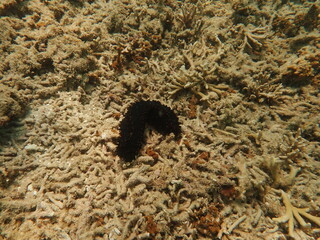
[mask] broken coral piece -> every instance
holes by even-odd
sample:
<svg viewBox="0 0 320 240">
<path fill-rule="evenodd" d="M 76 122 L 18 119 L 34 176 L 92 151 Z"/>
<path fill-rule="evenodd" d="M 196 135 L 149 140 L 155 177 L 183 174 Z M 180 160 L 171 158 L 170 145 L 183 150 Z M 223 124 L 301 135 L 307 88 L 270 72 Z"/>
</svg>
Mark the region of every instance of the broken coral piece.
<svg viewBox="0 0 320 240">
<path fill-rule="evenodd" d="M 319 226 L 320 226 L 320 217 L 316 217 L 308 213 L 307 214 L 308 208 L 298 208 L 293 206 L 290 202 L 289 198 L 285 192 L 281 191 L 284 204 L 286 208 L 286 214 L 282 216 L 277 218 L 273 218 L 273 220 L 279 223 L 283 223 L 288 222 L 289 228 L 288 232 L 289 236 L 293 237 L 294 229 L 294 218 L 297 220 L 300 225 L 304 228 L 310 228 L 311 224 L 310 223 L 306 223 L 304 219 L 300 216 L 303 216 L 313 222 Z"/>
</svg>

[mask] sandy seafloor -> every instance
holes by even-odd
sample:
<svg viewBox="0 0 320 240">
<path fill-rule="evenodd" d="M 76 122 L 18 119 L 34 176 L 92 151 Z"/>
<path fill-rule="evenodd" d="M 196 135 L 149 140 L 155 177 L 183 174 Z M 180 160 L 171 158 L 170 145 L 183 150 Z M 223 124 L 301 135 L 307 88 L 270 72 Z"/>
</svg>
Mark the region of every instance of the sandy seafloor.
<svg viewBox="0 0 320 240">
<path fill-rule="evenodd" d="M 226 240 L 255 239 L 320 239 L 320 111 L 319 72 L 320 66 L 319 1 L 292 0 L 226 1 L 121 0 L 117 1 L 15 0 L 0 0 L 0 239 L 80 239 L 222 239 Z M 128 106 L 138 100 L 157 100 L 173 109 L 178 116 L 182 129 L 182 140 L 176 141 L 172 135 L 163 136 L 150 129 L 146 131 L 146 143 L 136 160 L 126 165 L 115 153 L 119 124 Z"/>
</svg>

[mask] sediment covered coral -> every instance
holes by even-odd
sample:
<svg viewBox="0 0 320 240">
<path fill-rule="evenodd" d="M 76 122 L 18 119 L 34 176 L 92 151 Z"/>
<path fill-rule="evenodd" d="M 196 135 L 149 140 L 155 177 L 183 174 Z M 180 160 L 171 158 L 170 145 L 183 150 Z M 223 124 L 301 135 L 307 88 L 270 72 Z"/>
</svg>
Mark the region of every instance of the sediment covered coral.
<svg viewBox="0 0 320 240">
<path fill-rule="evenodd" d="M 0 103 L 3 123 L 8 121 L 8 129 L 1 128 L 0 169 L 0 238 L 11 239 L 37 238 L 42 239 L 211 239 L 285 239 L 287 228 L 270 219 L 282 215 L 281 190 L 289 194 L 293 207 L 308 206 L 313 217 L 319 215 L 319 114 L 319 48 L 318 7 L 311 1 L 249 1 L 64 1 L 15 1 L 7 0 L 0 3 L 1 46 L 0 51 L 0 84 L 7 93 L 2 93 L 8 104 Z M 177 142 L 172 135 L 165 137 L 154 131 L 147 131 L 146 142 L 135 161 L 125 165 L 116 154 L 121 116 L 131 103 L 139 99 L 162 101 L 179 113 L 182 130 L 181 140 Z M 297 224 L 293 233 L 303 239 L 317 239 L 318 233 L 312 224 L 311 230 L 301 229 Z M 26 108 L 27 103 L 28 110 L 22 120 L 17 121 L 18 112 Z"/>
</svg>

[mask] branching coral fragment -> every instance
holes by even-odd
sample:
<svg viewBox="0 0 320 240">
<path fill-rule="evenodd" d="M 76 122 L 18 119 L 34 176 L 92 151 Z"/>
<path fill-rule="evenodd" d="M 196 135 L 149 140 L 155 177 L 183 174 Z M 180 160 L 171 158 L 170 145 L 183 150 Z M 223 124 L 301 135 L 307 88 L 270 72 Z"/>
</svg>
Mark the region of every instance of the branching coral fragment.
<svg viewBox="0 0 320 240">
<path fill-rule="evenodd" d="M 252 100 L 256 101 L 260 103 L 266 102 L 270 104 L 278 104 L 290 98 L 286 95 L 289 93 L 285 88 L 284 89 L 282 84 L 263 83 L 249 82 L 248 82 L 246 87 L 243 88 L 243 89 L 250 100 Z"/>
<path fill-rule="evenodd" d="M 267 28 L 265 27 L 259 27 L 252 29 L 244 29 L 246 28 L 242 25 L 239 25 L 243 28 L 241 29 L 243 36 L 244 34 L 244 40 L 240 48 L 243 51 L 247 46 L 250 50 L 255 49 L 257 49 L 263 47 L 263 41 L 269 36 L 265 33 L 267 33 Z"/>
<path fill-rule="evenodd" d="M 194 22 L 196 14 L 197 14 L 197 9 L 195 5 L 191 4 L 187 4 L 181 9 L 182 11 L 182 13 L 177 16 L 177 20 L 183 24 L 185 28 L 191 28 Z"/>
<path fill-rule="evenodd" d="M 309 208 L 297 208 L 292 205 L 288 197 L 284 191 L 281 191 L 284 204 L 286 208 L 286 214 L 282 216 L 277 218 L 273 218 L 274 221 L 281 223 L 288 222 L 289 228 L 289 234 L 292 238 L 293 237 L 294 229 L 294 218 L 297 220 L 300 225 L 304 228 L 310 228 L 311 224 L 307 224 L 303 218 L 302 219 L 301 215 L 320 226 L 320 217 L 317 217 L 307 213 L 308 209 Z"/>
<path fill-rule="evenodd" d="M 169 92 L 170 95 L 174 95 L 183 90 L 187 90 L 198 96 L 200 99 L 200 101 L 205 101 L 209 103 L 212 97 L 214 96 L 217 98 L 219 98 L 227 93 L 224 92 L 229 89 L 227 85 L 221 84 L 214 84 L 207 82 L 204 75 L 196 71 L 189 73 L 185 71 L 183 71 L 184 75 L 181 77 L 177 75 L 174 75 L 174 78 L 169 86 L 173 90 Z"/>
</svg>

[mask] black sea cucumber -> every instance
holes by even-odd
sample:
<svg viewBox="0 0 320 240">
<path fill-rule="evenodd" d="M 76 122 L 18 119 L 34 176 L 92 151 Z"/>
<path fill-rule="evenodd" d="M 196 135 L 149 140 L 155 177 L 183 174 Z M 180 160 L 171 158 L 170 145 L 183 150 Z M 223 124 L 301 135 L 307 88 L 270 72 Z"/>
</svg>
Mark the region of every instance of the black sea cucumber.
<svg viewBox="0 0 320 240">
<path fill-rule="evenodd" d="M 174 133 L 177 138 L 181 135 L 181 130 L 178 118 L 172 110 L 168 107 L 164 105 L 157 101 L 138 101 L 129 106 L 128 110 L 120 124 L 120 136 L 118 140 L 117 155 L 118 153 L 119 157 L 128 162 L 133 160 L 140 150 L 144 142 L 144 138 L 146 125 L 150 126 L 160 133 L 166 135 L 170 133 Z"/>
</svg>

